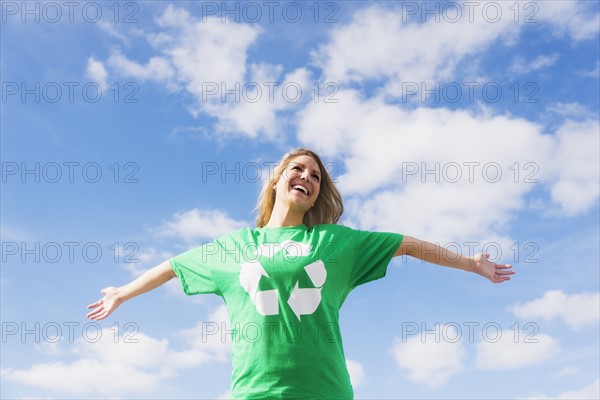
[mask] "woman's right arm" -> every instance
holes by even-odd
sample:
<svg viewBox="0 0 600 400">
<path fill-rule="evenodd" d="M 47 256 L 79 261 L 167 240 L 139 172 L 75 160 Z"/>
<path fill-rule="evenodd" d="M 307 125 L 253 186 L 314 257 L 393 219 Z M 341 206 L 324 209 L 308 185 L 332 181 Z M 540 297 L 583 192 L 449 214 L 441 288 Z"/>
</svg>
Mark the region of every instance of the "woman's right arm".
<svg viewBox="0 0 600 400">
<path fill-rule="evenodd" d="M 87 318 L 98 321 L 106 318 L 123 302 L 160 286 L 176 276 L 168 260 L 147 271 L 135 280 L 124 286 L 120 287 L 107 287 L 100 292 L 105 296 L 96 302 L 87 306 L 88 309 L 94 309 L 86 315 Z"/>
</svg>

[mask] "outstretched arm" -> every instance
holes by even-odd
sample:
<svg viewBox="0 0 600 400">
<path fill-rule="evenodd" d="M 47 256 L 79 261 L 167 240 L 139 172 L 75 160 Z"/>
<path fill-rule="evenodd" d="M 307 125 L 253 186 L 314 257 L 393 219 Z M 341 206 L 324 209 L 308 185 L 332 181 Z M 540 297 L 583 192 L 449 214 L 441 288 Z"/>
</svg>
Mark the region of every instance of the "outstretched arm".
<svg viewBox="0 0 600 400">
<path fill-rule="evenodd" d="M 399 247 L 394 256 L 407 255 L 432 263 L 479 274 L 494 283 L 500 283 L 508 280 L 515 272 L 509 269 L 513 266 L 509 264 L 499 264 L 489 261 L 489 254 L 480 254 L 470 257 L 458 254 L 438 245 L 411 237 L 405 235 Z"/>
<path fill-rule="evenodd" d="M 107 287 L 100 292 L 105 296 L 96 302 L 87 306 L 88 309 L 94 309 L 86 315 L 87 318 L 98 321 L 106 318 L 121 304 L 125 301 L 156 288 L 160 286 L 176 276 L 168 260 L 147 271 L 138 278 L 125 286 L 119 287 Z"/>
</svg>

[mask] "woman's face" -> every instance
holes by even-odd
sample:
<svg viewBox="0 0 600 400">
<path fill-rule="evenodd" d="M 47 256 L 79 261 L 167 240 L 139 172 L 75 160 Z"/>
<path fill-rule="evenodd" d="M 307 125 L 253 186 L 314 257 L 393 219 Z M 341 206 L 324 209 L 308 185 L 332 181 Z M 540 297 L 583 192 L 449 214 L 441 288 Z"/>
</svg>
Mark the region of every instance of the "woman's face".
<svg viewBox="0 0 600 400">
<path fill-rule="evenodd" d="M 318 164 L 311 156 L 302 155 L 293 158 L 286 167 L 275 186 L 276 190 L 277 201 L 283 201 L 289 205 L 299 207 L 306 212 L 316 201 L 320 192 L 321 172 Z"/>
</svg>

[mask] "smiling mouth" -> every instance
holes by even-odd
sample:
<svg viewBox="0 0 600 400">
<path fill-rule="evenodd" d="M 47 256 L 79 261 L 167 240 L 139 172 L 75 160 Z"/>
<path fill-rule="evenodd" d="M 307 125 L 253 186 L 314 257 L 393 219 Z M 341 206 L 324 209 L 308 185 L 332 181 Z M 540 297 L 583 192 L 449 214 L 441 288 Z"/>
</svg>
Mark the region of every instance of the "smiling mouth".
<svg viewBox="0 0 600 400">
<path fill-rule="evenodd" d="M 293 185 L 292 188 L 293 189 L 301 192 L 307 196 L 309 196 L 309 194 L 308 189 L 301 185 Z"/>
</svg>

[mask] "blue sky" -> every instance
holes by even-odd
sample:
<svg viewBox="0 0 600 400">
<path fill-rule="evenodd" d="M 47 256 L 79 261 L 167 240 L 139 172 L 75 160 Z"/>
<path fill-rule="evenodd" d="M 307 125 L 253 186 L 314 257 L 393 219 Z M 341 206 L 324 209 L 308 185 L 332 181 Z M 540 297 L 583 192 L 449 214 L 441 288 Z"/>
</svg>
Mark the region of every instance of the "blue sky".
<svg viewBox="0 0 600 400">
<path fill-rule="evenodd" d="M 361 229 L 397 232 L 438 243 L 465 254 L 489 250 L 497 261 L 512 263 L 518 274 L 508 283 L 495 286 L 481 278 L 408 258 L 392 260 L 386 278 L 356 289 L 341 310 L 341 326 L 356 398 L 599 398 L 599 176 L 599 5 L 593 1 L 463 2 L 162 2 L 5 2 L 1 3 L 2 138 L 1 397 L 99 398 L 227 398 L 230 370 L 230 346 L 213 335 L 203 341 L 202 324 L 228 319 L 221 300 L 215 296 L 184 296 L 177 280 L 124 305 L 98 325 L 85 320 L 85 306 L 98 298 L 103 287 L 123 285 L 166 259 L 240 227 L 252 225 L 260 183 L 285 151 L 307 146 L 322 155 L 345 198 L 344 224 Z"/>
</svg>

